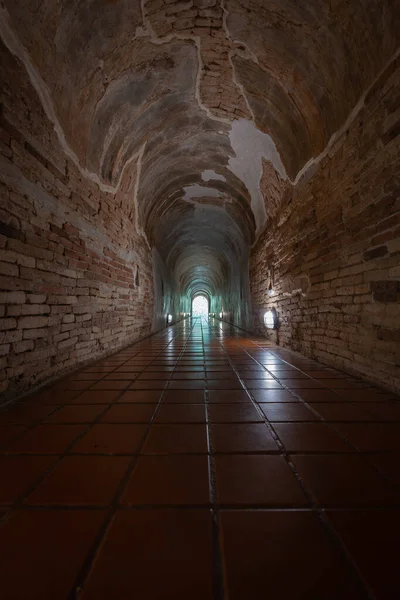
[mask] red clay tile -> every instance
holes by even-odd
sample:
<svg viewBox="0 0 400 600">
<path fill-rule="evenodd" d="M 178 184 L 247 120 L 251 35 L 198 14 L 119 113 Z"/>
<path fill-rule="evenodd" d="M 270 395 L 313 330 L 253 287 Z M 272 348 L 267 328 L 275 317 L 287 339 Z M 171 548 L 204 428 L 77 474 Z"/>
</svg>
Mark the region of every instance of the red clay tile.
<svg viewBox="0 0 400 600">
<path fill-rule="evenodd" d="M 265 403 L 288 402 L 292 403 L 297 401 L 296 397 L 288 391 L 283 389 L 275 389 L 267 390 L 251 390 L 252 395 L 258 403 Z"/>
<path fill-rule="evenodd" d="M 381 421 L 400 421 L 400 402 L 398 401 L 396 402 L 381 402 L 377 403 L 371 402 L 363 404 L 361 403 L 357 404 L 361 409 L 368 412 L 374 420 Z"/>
<path fill-rule="evenodd" d="M 122 498 L 122 504 L 137 505 L 181 505 L 190 504 L 194 505 L 209 504 L 208 456 L 191 455 L 172 455 L 168 456 L 140 456 Z"/>
<path fill-rule="evenodd" d="M 348 400 L 335 392 L 331 390 L 325 389 L 297 389 L 293 390 L 299 397 L 307 402 L 314 402 L 318 403 L 321 402 L 336 403 L 343 402 L 347 402 Z"/>
<path fill-rule="evenodd" d="M 365 458 L 378 468 L 381 473 L 387 478 L 395 484 L 400 486 L 400 454 L 399 450 L 394 452 L 387 453 L 371 454 L 365 455 Z"/>
<path fill-rule="evenodd" d="M 21 510 L 12 513 L 9 518 L 0 528 L 0 574 L 2 598 L 11 600 L 44 599 L 54 599 L 68 598 L 86 556 L 92 545 L 105 517 L 104 511 L 76 510 Z"/>
<path fill-rule="evenodd" d="M 163 390 L 167 384 L 167 380 L 143 380 L 141 381 L 137 380 L 128 388 L 131 390 Z"/>
<path fill-rule="evenodd" d="M 400 502 L 400 492 L 396 494 L 382 476 L 359 455 L 294 455 L 292 459 L 300 476 L 304 481 L 305 485 L 313 494 L 321 506 L 328 507 L 346 507 L 351 508 L 359 507 L 392 505 Z"/>
<path fill-rule="evenodd" d="M 259 600 L 264 597 L 288 599 L 327 600 L 366 600 L 365 592 L 358 586 L 339 552 L 329 539 L 315 515 L 307 511 L 221 511 L 220 516 L 225 582 L 225 586 L 229 600 Z"/>
<path fill-rule="evenodd" d="M 307 421 L 317 421 L 318 417 L 303 404 L 299 402 L 293 403 L 268 403 L 260 404 L 261 409 L 270 422 L 284 422 Z"/>
<path fill-rule="evenodd" d="M 310 405 L 315 410 L 327 421 L 370 421 L 374 418 L 358 405 L 354 405 L 350 403 L 338 402 L 334 403 L 324 402 L 320 402 L 316 403 L 310 403 Z"/>
<path fill-rule="evenodd" d="M 322 388 L 320 389 L 326 388 L 325 384 L 312 379 L 297 379 L 285 379 L 284 382 L 288 389 L 298 390 L 303 389 L 309 389 Z"/>
<path fill-rule="evenodd" d="M 119 370 L 113 372 L 105 377 L 104 381 L 118 380 L 127 381 L 131 381 L 135 380 L 138 376 L 140 372 L 129 371 L 123 370 L 125 371 L 119 371 Z"/>
<path fill-rule="evenodd" d="M 282 385 L 278 381 L 274 380 L 255 380 L 245 379 L 244 382 L 246 386 L 249 390 L 257 390 L 261 389 L 268 390 L 275 390 L 283 389 Z"/>
<path fill-rule="evenodd" d="M 187 390 L 189 391 L 178 390 L 168 391 L 168 389 L 163 397 L 163 403 L 190 403 L 199 404 L 204 402 L 204 391 L 196 390 Z"/>
<path fill-rule="evenodd" d="M 162 394 L 162 391 L 133 391 L 129 390 L 124 392 L 122 396 L 118 399 L 118 403 L 149 403 L 153 404 L 158 402 Z"/>
<path fill-rule="evenodd" d="M 123 390 L 132 384 L 132 380 L 103 380 L 90 386 L 90 390 Z"/>
<path fill-rule="evenodd" d="M 195 379 L 197 380 L 189 380 L 185 381 L 179 380 L 170 381 L 168 385 L 168 390 L 203 390 L 206 384 L 204 380 Z"/>
<path fill-rule="evenodd" d="M 81 425 L 41 424 L 29 430 L 19 438 L 7 446 L 7 451 L 11 453 L 50 454 L 62 454 L 74 441 L 79 436 L 85 431 L 86 425 Z"/>
<path fill-rule="evenodd" d="M 31 401 L 27 401 L 20 404 L 12 405 L 0 411 L 0 425 L 29 425 L 34 424 L 44 419 L 58 407 L 55 405 L 49 405 L 37 404 Z"/>
<path fill-rule="evenodd" d="M 400 510 L 386 510 L 384 511 L 347 511 L 327 512 L 328 516 L 364 579 L 372 591 L 373 597 L 380 600 L 391 600 L 398 597 L 400 589 L 399 585 L 398 568 L 400 529 Z"/>
<path fill-rule="evenodd" d="M 149 404 L 115 404 L 109 408 L 105 414 L 101 419 L 101 422 L 106 423 L 149 423 L 155 411 L 157 405 L 148 403 Z"/>
<path fill-rule="evenodd" d="M 143 454 L 176 454 L 199 453 L 207 453 L 207 444 L 206 429 L 205 425 L 195 424 L 188 424 L 182 425 L 174 424 L 172 425 L 153 425 L 144 445 Z"/>
<path fill-rule="evenodd" d="M 400 450 L 400 423 L 335 423 L 334 426 L 341 435 L 362 452 L 367 452 L 394 450 Z"/>
<path fill-rule="evenodd" d="M 138 511 L 121 511 L 117 513 L 106 535 L 81 596 L 81 600 L 124 600 L 133 597 L 144 600 L 158 600 L 170 598 L 174 600 L 212 600 L 212 526 L 211 513 L 206 510 L 142 510 Z"/>
<path fill-rule="evenodd" d="M 246 403 L 226 404 L 209 404 L 208 408 L 209 418 L 211 422 L 220 423 L 230 423 L 257 422 L 264 421 L 250 401 Z"/>
<path fill-rule="evenodd" d="M 10 425 L 0 425 L 0 447 L 4 446 L 19 436 L 24 432 L 26 428 L 22 426 Z"/>
<path fill-rule="evenodd" d="M 265 505 L 279 507 L 306 506 L 308 502 L 297 480 L 282 456 L 272 455 L 216 455 L 215 460 L 217 493 L 218 503 L 229 505 Z"/>
<path fill-rule="evenodd" d="M 239 424 L 212 424 L 210 428 L 211 430 L 212 447 L 214 452 L 233 452 L 237 453 L 244 452 L 260 452 L 277 451 L 277 446 L 273 438 L 266 425 L 262 423 L 241 423 Z"/>
<path fill-rule="evenodd" d="M 128 457 L 92 456 L 65 456 L 56 467 L 26 499 L 26 503 L 30 505 L 105 505 L 111 502 L 128 467 L 130 458 Z"/>
<path fill-rule="evenodd" d="M 174 380 L 191 380 L 204 379 L 205 375 L 204 371 L 188 372 L 182 371 L 178 371 L 180 372 L 174 372 L 173 377 Z"/>
<path fill-rule="evenodd" d="M 69 405 L 62 407 L 45 420 L 46 423 L 92 423 L 106 408 L 105 404 L 93 405 L 78 405 Z"/>
<path fill-rule="evenodd" d="M 98 390 L 89 390 L 82 393 L 75 397 L 72 401 L 73 404 L 108 404 L 115 401 L 121 394 L 121 390 L 110 391 Z"/>
<path fill-rule="evenodd" d="M 40 456 L 0 456 L 0 504 L 5 505 L 13 504 L 14 501 L 31 487 L 50 467 L 55 461 L 54 457 Z"/>
<path fill-rule="evenodd" d="M 137 452 L 144 437 L 146 432 L 147 426 L 143 424 L 105 424 L 101 423 L 93 426 L 74 446 L 72 450 L 73 453 L 94 453 L 117 454 L 133 454 Z"/>
<path fill-rule="evenodd" d="M 205 404 L 182 404 L 162 404 L 157 412 L 155 419 L 155 423 L 201 423 L 206 422 Z"/>
<path fill-rule="evenodd" d="M 220 390 L 210 390 L 208 393 L 208 401 L 211 403 L 252 403 L 246 391 L 242 390 L 230 390 L 226 391 Z"/>
<path fill-rule="evenodd" d="M 273 427 L 284 445 L 287 451 L 292 452 L 350 452 L 355 450 L 350 446 L 325 424 L 321 423 L 274 423 Z"/>
</svg>

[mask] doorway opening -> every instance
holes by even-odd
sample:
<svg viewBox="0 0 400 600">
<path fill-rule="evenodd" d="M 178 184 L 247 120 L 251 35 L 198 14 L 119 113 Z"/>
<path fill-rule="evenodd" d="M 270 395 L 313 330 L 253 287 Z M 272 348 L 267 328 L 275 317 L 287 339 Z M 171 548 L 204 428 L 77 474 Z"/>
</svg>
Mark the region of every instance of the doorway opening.
<svg viewBox="0 0 400 600">
<path fill-rule="evenodd" d="M 209 310 L 209 302 L 206 296 L 202 295 L 198 295 L 193 299 L 192 304 L 192 317 L 203 317 L 208 318 Z"/>
</svg>

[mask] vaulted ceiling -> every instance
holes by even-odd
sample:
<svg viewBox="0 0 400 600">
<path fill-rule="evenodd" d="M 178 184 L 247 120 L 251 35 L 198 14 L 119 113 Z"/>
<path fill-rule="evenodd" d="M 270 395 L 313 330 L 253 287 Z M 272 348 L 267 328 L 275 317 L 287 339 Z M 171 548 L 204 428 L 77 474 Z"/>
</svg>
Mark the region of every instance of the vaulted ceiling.
<svg viewBox="0 0 400 600">
<path fill-rule="evenodd" d="M 294 184 L 309 162 L 318 159 L 334 133 L 342 127 L 363 94 L 395 51 L 399 43 L 400 13 L 398 1 L 388 0 L 65 0 L 4 0 L 3 25 L 22 47 L 45 102 L 49 103 L 61 135 L 81 166 L 107 186 L 118 187 L 124 169 L 134 168 L 137 177 L 135 198 L 138 228 L 144 231 L 150 244 L 155 245 L 185 290 L 207 289 L 215 294 L 244 257 L 258 232 L 265 226 L 272 211 L 268 200 L 259 189 L 264 167 L 275 169 L 281 177 Z"/>
</svg>

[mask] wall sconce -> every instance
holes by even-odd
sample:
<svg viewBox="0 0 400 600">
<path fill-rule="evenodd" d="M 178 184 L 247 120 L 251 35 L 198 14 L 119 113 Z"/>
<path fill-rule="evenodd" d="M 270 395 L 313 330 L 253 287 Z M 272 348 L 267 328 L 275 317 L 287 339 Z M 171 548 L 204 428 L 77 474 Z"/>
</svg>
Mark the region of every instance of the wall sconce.
<svg viewBox="0 0 400 600">
<path fill-rule="evenodd" d="M 223 312 L 220 312 L 219 314 L 219 318 L 222 319 L 223 317 Z"/>
<path fill-rule="evenodd" d="M 275 308 L 270 309 L 272 310 L 267 310 L 264 314 L 264 324 L 266 328 L 271 329 L 276 329 L 278 325 L 278 317 Z"/>
<path fill-rule="evenodd" d="M 167 319 L 168 324 L 172 322 L 172 315 L 170 314 L 168 314 Z"/>
</svg>

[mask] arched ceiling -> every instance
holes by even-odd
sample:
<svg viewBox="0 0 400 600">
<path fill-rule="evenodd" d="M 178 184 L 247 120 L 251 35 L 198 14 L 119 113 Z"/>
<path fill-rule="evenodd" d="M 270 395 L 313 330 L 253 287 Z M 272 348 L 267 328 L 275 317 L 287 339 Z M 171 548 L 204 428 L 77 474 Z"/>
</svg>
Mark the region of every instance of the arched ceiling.
<svg viewBox="0 0 400 600">
<path fill-rule="evenodd" d="M 64 0 L 3 0 L 5 26 L 17 37 L 34 72 L 48 92 L 64 140 L 83 168 L 95 175 L 106 185 L 117 189 L 123 172 L 134 164 L 137 176 L 135 194 L 137 226 L 159 251 L 184 291 L 192 293 L 204 288 L 211 294 L 220 291 L 271 214 L 259 188 L 264 165 L 273 166 L 280 178 L 293 183 L 306 164 L 324 151 L 332 135 L 343 125 L 360 98 L 399 46 L 400 16 L 399 0 Z"/>
</svg>

